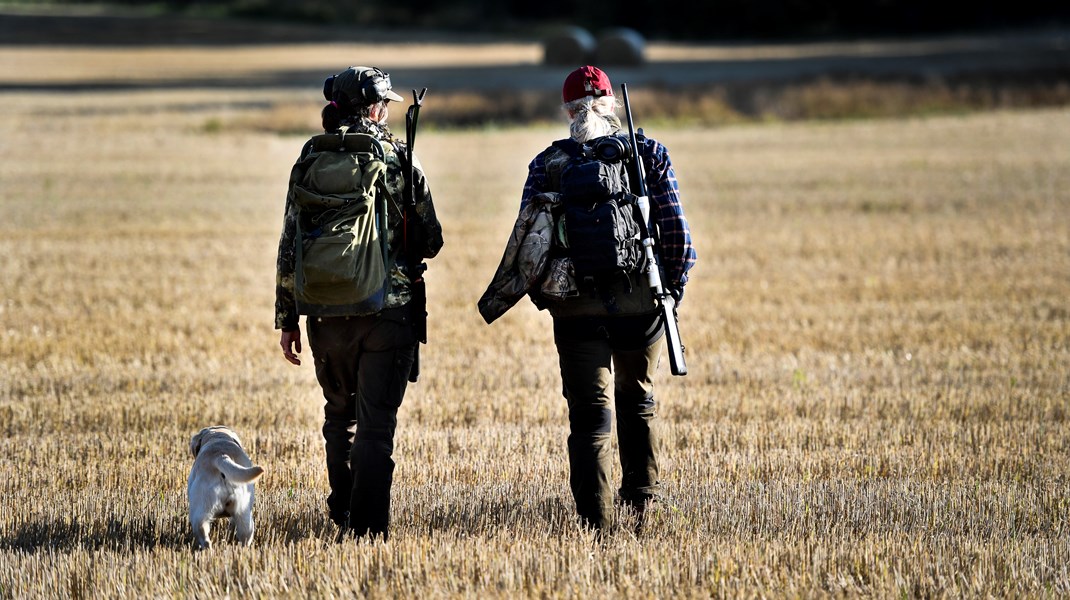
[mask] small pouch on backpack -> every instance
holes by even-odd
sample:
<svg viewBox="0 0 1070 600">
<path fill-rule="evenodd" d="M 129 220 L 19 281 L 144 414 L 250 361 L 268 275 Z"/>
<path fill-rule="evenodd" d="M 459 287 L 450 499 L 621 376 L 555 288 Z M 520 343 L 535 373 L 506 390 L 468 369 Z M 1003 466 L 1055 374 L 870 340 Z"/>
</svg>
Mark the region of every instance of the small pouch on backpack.
<svg viewBox="0 0 1070 600">
<path fill-rule="evenodd" d="M 560 187 L 560 192 L 567 202 L 575 201 L 579 199 L 585 202 L 592 202 L 610 197 L 623 191 L 620 186 L 621 178 L 619 172 L 621 168 L 619 164 L 609 164 L 598 161 L 588 161 L 571 163 L 561 172 Z"/>
</svg>

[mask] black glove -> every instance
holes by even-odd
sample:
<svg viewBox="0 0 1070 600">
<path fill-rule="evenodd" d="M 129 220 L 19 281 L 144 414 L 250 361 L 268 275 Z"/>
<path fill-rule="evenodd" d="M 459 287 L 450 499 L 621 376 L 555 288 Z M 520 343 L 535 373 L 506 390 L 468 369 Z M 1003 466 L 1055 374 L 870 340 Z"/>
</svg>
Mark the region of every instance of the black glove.
<svg viewBox="0 0 1070 600">
<path fill-rule="evenodd" d="M 684 286 L 669 286 L 667 290 L 672 298 L 674 299 L 676 305 L 679 306 L 682 302 L 684 294 Z"/>
</svg>

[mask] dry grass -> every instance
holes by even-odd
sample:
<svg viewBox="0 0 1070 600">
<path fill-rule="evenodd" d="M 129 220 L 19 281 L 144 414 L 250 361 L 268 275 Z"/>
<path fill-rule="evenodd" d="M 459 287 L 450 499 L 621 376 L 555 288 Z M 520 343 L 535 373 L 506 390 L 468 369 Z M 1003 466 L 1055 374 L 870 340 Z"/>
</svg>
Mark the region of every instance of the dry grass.
<svg viewBox="0 0 1070 600">
<path fill-rule="evenodd" d="M 631 95 L 636 113 L 644 115 L 644 124 L 665 128 L 715 127 L 757 122 L 815 120 L 843 120 L 966 114 L 979 111 L 1032 109 L 1070 106 L 1070 85 L 1062 81 L 1011 82 L 996 80 L 951 83 L 940 79 L 923 82 L 825 79 L 787 84 L 757 84 L 730 88 L 718 84 L 668 89 L 640 88 Z M 547 125 L 559 123 L 563 115 L 556 92 L 515 92 L 503 97 L 463 91 L 435 92 L 424 126 L 431 129 L 496 128 L 523 125 Z M 233 98 L 205 118 L 201 126 L 205 132 L 269 131 L 290 136 L 319 126 L 321 101 L 295 97 L 273 101 L 245 101 Z"/>
<path fill-rule="evenodd" d="M 534 42 L 435 43 L 323 43 L 260 45 L 138 46 L 136 51 L 120 46 L 10 46 L 0 53 L 0 83 L 22 89 L 71 87 L 75 90 L 128 86 L 136 88 L 169 87 L 206 87 L 199 97 L 177 90 L 165 98 L 211 113 L 200 124 L 206 132 L 250 130 L 294 134 L 317 126 L 321 99 L 314 88 L 323 74 L 337 72 L 341 63 L 379 64 L 403 74 L 393 82 L 404 92 L 438 68 L 467 69 L 483 89 L 434 89 L 425 125 L 436 128 L 556 123 L 562 117 L 556 83 L 543 90 L 517 86 L 504 72 L 521 69 L 532 81 L 545 80 L 548 70 L 539 67 L 543 50 Z M 956 114 L 980 110 L 1063 107 L 1070 105 L 1070 85 L 1064 68 L 1022 58 L 1019 66 L 988 74 L 982 62 L 953 76 L 867 75 L 864 69 L 831 77 L 765 75 L 759 66 L 745 80 L 733 81 L 709 66 L 721 63 L 729 67 L 751 62 L 910 57 L 916 55 L 1020 50 L 1011 37 L 990 36 L 903 41 L 724 46 L 650 43 L 646 72 L 621 71 L 621 79 L 661 74 L 648 85 L 632 85 L 635 108 L 648 124 L 706 127 L 775 120 L 848 119 Z M 695 82 L 690 65 L 706 70 L 713 83 Z M 1058 51 L 1059 43 L 1041 35 L 1034 43 Z M 281 90 L 270 87 L 307 81 L 309 88 Z M 245 95 L 235 91 L 243 85 L 249 87 Z"/>
<path fill-rule="evenodd" d="M 563 128 L 427 134 L 420 142 L 448 242 L 430 273 L 431 344 L 423 349 L 423 376 L 401 407 L 391 544 L 334 546 L 325 513 L 319 398 L 311 367 L 292 368 L 281 359 L 272 322 L 273 264 L 287 173 L 303 138 L 240 128 L 204 128 L 260 114 L 233 103 L 229 92 L 175 92 L 59 96 L 0 95 L 0 286 L 0 596 L 161 596 L 607 596 L 1064 596 L 1070 594 L 1070 308 L 1070 110 L 1057 110 L 843 124 L 752 125 L 718 129 L 647 129 L 672 148 L 700 256 L 681 316 L 692 374 L 659 380 L 666 500 L 642 538 L 621 531 L 599 545 L 575 527 L 567 485 L 566 418 L 547 317 L 525 303 L 488 327 L 474 307 L 500 256 L 529 159 Z M 246 550 L 221 542 L 211 553 L 193 555 L 185 515 L 186 443 L 196 429 L 215 422 L 235 426 L 267 473 L 258 486 L 256 545 Z"/>
<path fill-rule="evenodd" d="M 141 46 L 135 50 L 119 47 L 91 47 L 52 45 L 41 47 L 5 47 L 3 60 L 19 70 L 0 75 L 1 79 L 16 78 L 23 82 L 75 82 L 119 80 L 126 81 L 150 81 L 207 77 L 215 78 L 242 77 L 274 71 L 310 71 L 333 73 L 346 64 L 388 65 L 392 69 L 408 67 L 477 66 L 509 64 L 538 64 L 542 52 L 536 43 L 507 43 L 451 44 L 414 42 L 393 44 L 371 43 L 332 43 L 237 46 L 232 45 L 175 47 L 171 46 Z"/>
</svg>

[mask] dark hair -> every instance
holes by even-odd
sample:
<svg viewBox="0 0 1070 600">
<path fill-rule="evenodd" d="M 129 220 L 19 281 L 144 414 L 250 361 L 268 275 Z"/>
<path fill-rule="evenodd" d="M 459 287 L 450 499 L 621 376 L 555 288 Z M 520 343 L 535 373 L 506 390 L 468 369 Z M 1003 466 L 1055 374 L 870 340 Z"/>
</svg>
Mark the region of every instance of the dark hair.
<svg viewBox="0 0 1070 600">
<path fill-rule="evenodd" d="M 340 127 L 344 117 L 341 106 L 336 102 L 332 101 L 325 106 L 321 112 L 322 127 L 326 131 L 334 131 Z"/>
<path fill-rule="evenodd" d="M 341 96 L 340 100 L 333 101 L 327 104 L 321 111 L 321 117 L 322 125 L 325 131 L 332 131 L 336 130 L 344 123 L 361 118 L 365 118 L 369 117 L 373 105 L 359 105 L 355 106 L 350 102 L 345 94 L 335 94 Z"/>
</svg>

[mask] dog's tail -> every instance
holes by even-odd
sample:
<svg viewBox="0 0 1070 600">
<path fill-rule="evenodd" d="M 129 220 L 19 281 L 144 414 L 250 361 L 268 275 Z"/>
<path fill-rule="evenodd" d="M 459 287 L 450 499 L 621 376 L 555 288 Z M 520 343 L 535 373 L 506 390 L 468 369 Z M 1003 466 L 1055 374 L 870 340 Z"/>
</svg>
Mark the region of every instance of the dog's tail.
<svg viewBox="0 0 1070 600">
<path fill-rule="evenodd" d="M 265 471 L 260 466 L 244 467 L 233 461 L 229 455 L 221 455 L 215 461 L 215 466 L 222 474 L 224 478 L 237 483 L 249 483 L 254 481 L 260 477 Z"/>
</svg>

